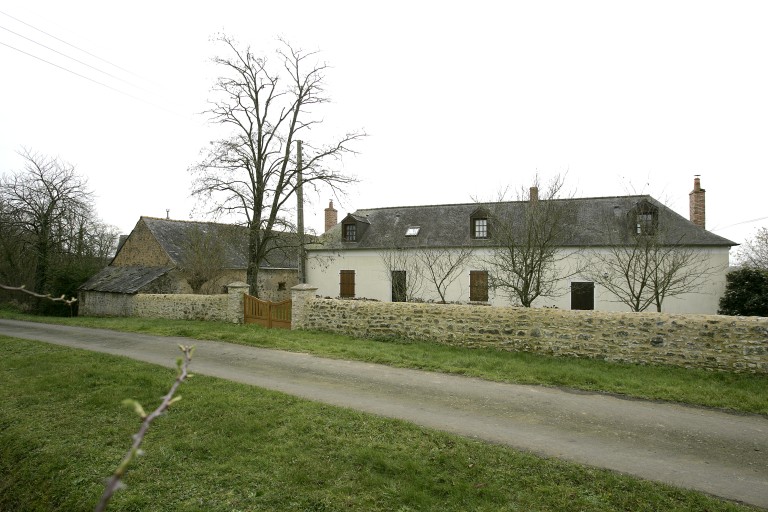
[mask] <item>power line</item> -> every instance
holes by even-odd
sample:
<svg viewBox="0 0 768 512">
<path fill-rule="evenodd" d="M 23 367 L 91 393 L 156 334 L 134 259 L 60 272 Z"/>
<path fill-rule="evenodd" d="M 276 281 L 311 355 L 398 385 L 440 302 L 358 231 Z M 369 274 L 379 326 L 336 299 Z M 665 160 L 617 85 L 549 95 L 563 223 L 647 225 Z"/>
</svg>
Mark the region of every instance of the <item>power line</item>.
<svg viewBox="0 0 768 512">
<path fill-rule="evenodd" d="M 0 28 L 9 32 L 15 35 L 40 46 L 74 61 L 87 67 L 123 82 L 127 84 L 150 93 L 151 91 L 130 82 L 122 78 L 105 71 L 89 64 L 41 43 L 0 25 Z"/>
<path fill-rule="evenodd" d="M 52 34 L 20 19 L 0 9 L 0 13 L 30 28 L 92 57 L 96 59 L 136 77 L 143 81 L 157 86 L 158 84 L 110 61 L 94 54 Z M 4 27 L 0 27 L 43 47 L 62 55 L 97 71 L 157 97 L 166 97 L 165 93 L 151 90 L 141 86 L 85 63 L 75 58 L 60 52 L 43 44 L 12 31 Z M 139 98 L 87 77 L 83 77 L 93 82 L 103 85 L 120 93 L 166 111 L 178 115 L 183 115 L 156 104 L 150 101 Z M 68 69 L 62 67 L 30 54 L 27 54 L 33 57 L 70 72 L 79 76 L 81 75 Z M 18 51 L 24 52 L 15 48 Z"/>
<path fill-rule="evenodd" d="M 181 115 L 164 107 L 131 94 L 89 77 L 54 63 L 10 45 L 0 41 L 0 45 L 2 45 L 17 51 L 28 56 L 41 61 L 58 68 L 102 86 L 121 94 L 136 100 L 163 110 L 172 114 Z"/>
<path fill-rule="evenodd" d="M 73 48 L 110 65 L 137 77 L 142 79 L 144 78 L 131 71 L 109 61 L 89 52 L 74 45 L 43 30 L 23 21 L 1 10 L 0 13 L 16 21 L 63 43 Z"/>
<path fill-rule="evenodd" d="M 743 221 L 726 226 L 720 227 L 719 226 L 711 229 L 725 229 L 739 225 L 752 223 L 768 219 L 768 216 L 764 217 Z"/>
</svg>

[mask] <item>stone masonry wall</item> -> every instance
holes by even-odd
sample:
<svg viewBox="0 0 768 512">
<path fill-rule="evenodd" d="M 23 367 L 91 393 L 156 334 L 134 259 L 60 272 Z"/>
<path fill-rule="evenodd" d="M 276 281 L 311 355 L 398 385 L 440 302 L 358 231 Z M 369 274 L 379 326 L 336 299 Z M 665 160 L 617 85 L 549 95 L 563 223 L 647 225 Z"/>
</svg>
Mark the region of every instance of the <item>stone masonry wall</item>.
<svg viewBox="0 0 768 512">
<path fill-rule="evenodd" d="M 399 338 L 428 341 L 466 347 L 487 347 L 552 355 L 601 359 L 616 362 L 671 365 L 683 367 L 742 372 L 768 373 L 768 318 L 707 315 L 671 315 L 660 313 L 617 313 L 547 309 L 379 302 L 298 297 L 294 287 L 293 328 L 319 330 L 370 338 Z"/>
<path fill-rule="evenodd" d="M 136 317 L 193 320 L 228 321 L 228 295 L 165 294 L 135 294 L 134 299 L 134 304 L 132 316 Z"/>
<path fill-rule="evenodd" d="M 81 316 L 115 316 L 122 317 L 131 315 L 133 310 L 133 295 L 91 291 L 83 292 L 78 292 L 78 300 L 79 304 L 78 313 Z"/>
<path fill-rule="evenodd" d="M 116 266 L 140 265 L 149 266 L 165 266 L 173 263 L 154 235 L 151 232 L 144 221 L 141 219 L 124 243 L 120 250 L 112 261 L 111 265 Z"/>
<path fill-rule="evenodd" d="M 219 321 L 238 323 L 243 323 L 244 294 L 249 292 L 248 284 L 241 282 L 234 282 L 227 285 L 227 294 L 211 295 L 185 294 L 124 294 L 93 292 L 80 292 L 80 314 L 84 316 L 129 316 L 149 318 Z"/>
</svg>

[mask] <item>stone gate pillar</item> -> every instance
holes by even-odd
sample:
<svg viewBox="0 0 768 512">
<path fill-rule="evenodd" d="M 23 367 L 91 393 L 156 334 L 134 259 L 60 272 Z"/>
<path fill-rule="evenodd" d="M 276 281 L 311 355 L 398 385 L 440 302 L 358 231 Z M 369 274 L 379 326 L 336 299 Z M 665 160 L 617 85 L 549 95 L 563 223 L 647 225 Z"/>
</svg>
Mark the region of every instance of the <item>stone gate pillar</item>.
<svg viewBox="0 0 768 512">
<path fill-rule="evenodd" d="M 244 294 L 250 293 L 250 288 L 248 284 L 243 282 L 234 282 L 227 285 L 228 300 L 227 307 L 227 320 L 236 323 L 243 323 L 244 319 Z"/>
<path fill-rule="evenodd" d="M 292 307 L 291 320 L 291 329 L 293 330 L 305 328 L 307 320 L 308 310 L 307 305 L 309 301 L 315 297 L 318 288 L 308 284 L 300 284 L 291 288 Z"/>
</svg>

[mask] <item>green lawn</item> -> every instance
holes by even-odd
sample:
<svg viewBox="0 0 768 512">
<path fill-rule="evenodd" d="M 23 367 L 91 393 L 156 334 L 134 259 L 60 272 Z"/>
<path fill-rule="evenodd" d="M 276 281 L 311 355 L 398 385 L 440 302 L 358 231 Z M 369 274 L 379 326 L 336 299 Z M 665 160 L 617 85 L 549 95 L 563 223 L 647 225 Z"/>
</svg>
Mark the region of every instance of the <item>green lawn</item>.
<svg viewBox="0 0 768 512">
<path fill-rule="evenodd" d="M 576 511 L 717 511 L 750 509 L 694 492 L 685 491 L 608 472 L 520 453 L 514 450 L 417 427 L 407 423 L 314 403 L 274 392 L 197 375 L 181 386 L 182 400 L 151 427 L 144 446 L 146 453 L 129 469 L 125 488 L 114 497 L 109 510 L 124 511 L 262 511 L 279 510 L 302 511 Z M 118 357 L 0 336 L 0 511 L 91 511 L 101 493 L 104 481 L 126 452 L 140 419 L 120 402 L 127 397 L 137 399 L 149 410 L 155 407 L 174 379 L 174 371 Z M 278 344 L 302 344 L 297 337 L 247 328 L 258 339 L 276 338 Z M 342 346 L 343 340 L 326 339 L 317 345 Z M 323 337 L 306 332 L 303 343 Z M 403 351 L 407 345 L 389 345 Z"/>
<path fill-rule="evenodd" d="M 553 357 L 488 349 L 455 348 L 424 342 L 363 340 L 329 333 L 264 329 L 258 326 L 208 322 L 112 318 L 41 318 L 14 315 L 0 311 L 1 316 L 171 336 L 185 336 L 197 339 L 218 340 L 248 345 L 311 353 L 317 355 L 472 376 L 503 382 L 544 385 L 610 393 L 642 398 L 671 401 L 768 415 L 768 375 L 739 374 L 667 367 L 609 363 L 603 361 Z"/>
</svg>

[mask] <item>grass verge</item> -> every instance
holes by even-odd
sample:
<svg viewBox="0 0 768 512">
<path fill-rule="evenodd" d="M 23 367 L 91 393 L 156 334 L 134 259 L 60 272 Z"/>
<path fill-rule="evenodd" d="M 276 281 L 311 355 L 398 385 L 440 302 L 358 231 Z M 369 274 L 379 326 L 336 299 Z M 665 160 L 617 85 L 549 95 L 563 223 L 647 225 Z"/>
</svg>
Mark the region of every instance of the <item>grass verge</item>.
<svg viewBox="0 0 768 512">
<path fill-rule="evenodd" d="M 749 413 L 768 415 L 768 374 L 740 374 L 671 367 L 612 363 L 596 360 L 555 357 L 490 349 L 469 349 L 445 346 L 433 343 L 396 340 L 380 341 L 354 338 L 330 333 L 273 329 L 269 330 L 255 325 L 242 325 L 214 322 L 130 318 L 43 318 L 0 311 L 2 317 L 169 336 L 179 336 L 308 353 L 320 356 L 369 362 L 401 367 L 465 375 L 502 382 L 551 386 L 614 394 L 638 398 L 669 401 Z"/>
<path fill-rule="evenodd" d="M 286 395 L 198 375 L 181 386 L 182 400 L 151 427 L 144 445 L 146 453 L 128 472 L 125 489 L 115 496 L 109 510 L 121 511 L 148 510 L 226 511 L 245 510 L 476 511 L 525 510 L 653 511 L 657 510 L 714 511 L 752 510 L 691 491 L 682 490 L 604 471 L 521 453 L 505 447 L 487 444 L 349 410 L 313 403 Z M 174 371 L 122 358 L 0 336 L 0 487 L 0 510 L 91 511 L 102 490 L 104 481 L 122 457 L 140 420 L 120 402 L 129 397 L 152 409 L 174 379 Z"/>
</svg>

